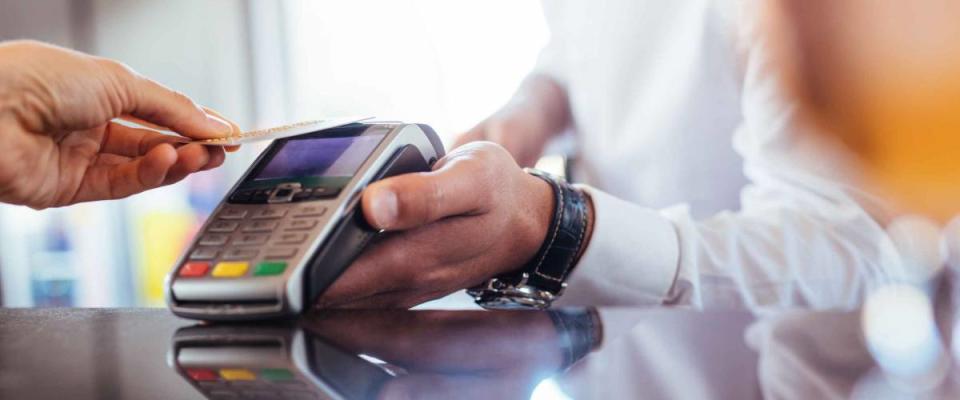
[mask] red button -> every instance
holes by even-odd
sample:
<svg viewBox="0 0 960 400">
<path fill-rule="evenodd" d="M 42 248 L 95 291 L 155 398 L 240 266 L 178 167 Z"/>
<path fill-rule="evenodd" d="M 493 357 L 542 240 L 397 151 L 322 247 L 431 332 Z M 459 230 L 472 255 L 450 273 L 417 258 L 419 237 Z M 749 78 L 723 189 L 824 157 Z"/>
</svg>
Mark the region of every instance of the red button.
<svg viewBox="0 0 960 400">
<path fill-rule="evenodd" d="M 218 379 L 217 373 L 212 370 L 208 369 L 202 369 L 190 368 L 185 370 L 189 377 L 195 381 L 213 381 Z"/>
<path fill-rule="evenodd" d="M 182 267 L 179 272 L 179 276 L 184 277 L 201 277 L 205 275 L 210 268 L 210 263 L 206 262 L 187 262 Z"/>
</svg>

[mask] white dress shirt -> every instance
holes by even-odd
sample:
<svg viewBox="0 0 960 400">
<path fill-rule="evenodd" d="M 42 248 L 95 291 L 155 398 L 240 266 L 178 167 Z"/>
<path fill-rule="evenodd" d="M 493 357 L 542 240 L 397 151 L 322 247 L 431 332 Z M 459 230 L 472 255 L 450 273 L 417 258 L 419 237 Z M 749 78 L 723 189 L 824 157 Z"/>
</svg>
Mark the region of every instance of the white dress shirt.
<svg viewBox="0 0 960 400">
<path fill-rule="evenodd" d="M 722 0 L 581 2 L 572 0 L 544 2 L 551 38 L 536 71 L 554 78 L 568 93 L 579 153 L 578 176 L 593 199 L 596 215 L 592 240 L 568 281 L 568 289 L 558 304 L 683 304 L 706 308 L 785 307 L 843 308 L 858 305 L 869 286 L 902 277 L 898 254 L 876 219 L 883 206 L 849 184 L 841 158 L 818 140 L 819 136 L 804 134 L 791 105 L 782 99 L 763 36 L 756 31 L 756 5 Z"/>
</svg>

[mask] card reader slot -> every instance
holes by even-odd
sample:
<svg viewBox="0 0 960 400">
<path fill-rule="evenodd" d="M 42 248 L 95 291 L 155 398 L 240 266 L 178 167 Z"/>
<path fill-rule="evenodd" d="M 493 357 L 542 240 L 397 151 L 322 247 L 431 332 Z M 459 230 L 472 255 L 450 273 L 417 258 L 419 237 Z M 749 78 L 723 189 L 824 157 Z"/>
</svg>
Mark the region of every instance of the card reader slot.
<svg viewBox="0 0 960 400">
<path fill-rule="evenodd" d="M 343 272 L 360 254 L 365 247 L 376 237 L 377 231 L 367 223 L 358 202 L 356 207 L 348 213 L 331 234 L 332 240 L 324 245 L 311 260 L 304 281 L 304 310 L 312 307 L 316 300 Z M 371 180 L 371 182 L 389 177 L 406 173 L 430 171 L 429 161 L 424 159 L 423 155 L 416 146 L 408 144 L 398 149 Z"/>
</svg>

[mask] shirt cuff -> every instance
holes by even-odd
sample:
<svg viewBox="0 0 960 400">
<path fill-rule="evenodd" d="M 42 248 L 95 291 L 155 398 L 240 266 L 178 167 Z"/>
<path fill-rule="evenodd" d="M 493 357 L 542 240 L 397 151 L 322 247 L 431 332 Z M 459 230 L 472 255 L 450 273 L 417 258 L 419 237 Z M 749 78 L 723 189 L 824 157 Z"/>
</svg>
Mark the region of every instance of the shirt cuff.
<svg viewBox="0 0 960 400">
<path fill-rule="evenodd" d="M 594 211 L 593 231 L 588 245 L 575 268 L 567 279 L 567 287 L 564 293 L 554 304 L 561 305 L 588 305 L 607 306 L 649 304 L 661 304 L 667 297 L 677 275 L 679 260 L 679 243 L 676 229 L 672 222 L 656 210 L 630 203 L 586 185 L 575 185 L 590 196 Z"/>
</svg>

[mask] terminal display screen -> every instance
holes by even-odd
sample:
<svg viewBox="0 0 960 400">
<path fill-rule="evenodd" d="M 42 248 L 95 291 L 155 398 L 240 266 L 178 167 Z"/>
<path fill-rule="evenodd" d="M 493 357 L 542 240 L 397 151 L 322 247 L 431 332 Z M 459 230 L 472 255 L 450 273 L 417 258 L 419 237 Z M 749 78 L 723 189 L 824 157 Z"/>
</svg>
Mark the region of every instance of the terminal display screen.
<svg viewBox="0 0 960 400">
<path fill-rule="evenodd" d="M 287 140 L 282 146 L 256 175 L 255 180 L 312 177 L 349 177 L 353 176 L 383 138 L 383 134 L 346 137 L 321 137 Z"/>
<path fill-rule="evenodd" d="M 323 186 L 332 188 L 341 187 L 347 183 L 375 150 L 386 134 L 387 130 L 359 128 L 342 128 L 327 132 L 323 135 L 305 135 L 301 137 L 289 138 L 278 144 L 250 177 L 244 186 L 268 187 L 287 182 L 299 182 L 306 186 Z"/>
</svg>

